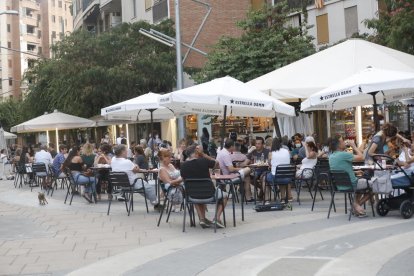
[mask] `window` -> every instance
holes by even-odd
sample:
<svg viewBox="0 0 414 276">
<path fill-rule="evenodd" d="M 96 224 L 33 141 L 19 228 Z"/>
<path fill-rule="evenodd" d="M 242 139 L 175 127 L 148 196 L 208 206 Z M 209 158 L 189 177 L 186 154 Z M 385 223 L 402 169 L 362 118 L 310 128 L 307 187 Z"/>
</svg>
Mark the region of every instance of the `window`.
<svg viewBox="0 0 414 276">
<path fill-rule="evenodd" d="M 7 44 L 9 49 L 12 48 L 12 45 L 10 41 L 9 40 L 8 44 Z"/>
<path fill-rule="evenodd" d="M 10 58 L 8 61 L 8 67 L 11 68 L 12 66 L 12 61 Z"/>
<path fill-rule="evenodd" d="M 357 6 L 352 6 L 354 7 L 345 8 L 345 27 L 346 37 L 349 38 L 356 33 L 359 33 L 358 26 L 358 15 Z"/>
<path fill-rule="evenodd" d="M 27 51 L 29 51 L 34 52 L 36 48 L 36 46 L 32 44 L 27 44 Z"/>
<path fill-rule="evenodd" d="M 55 0 L 51 0 L 51 3 L 52 7 L 55 7 Z"/>
<path fill-rule="evenodd" d="M 39 13 L 37 16 L 37 20 L 40 21 L 41 21 L 41 15 Z"/>
<path fill-rule="evenodd" d="M 65 19 L 65 25 L 67 28 L 67 19 Z"/>
<path fill-rule="evenodd" d="M 329 43 L 329 35 L 328 18 L 328 14 L 324 14 L 316 17 L 317 33 L 317 43 L 320 44 L 325 44 Z"/>
<path fill-rule="evenodd" d="M 56 32 L 54 31 L 52 31 L 52 35 L 51 36 L 52 38 L 56 38 Z"/>
<path fill-rule="evenodd" d="M 25 16 L 28 17 L 33 17 L 33 11 L 35 11 L 29 8 L 23 8 L 24 10 Z"/>
<path fill-rule="evenodd" d="M 151 9 L 152 5 L 152 2 L 154 1 L 150 0 L 145 0 L 145 10 Z"/>
<path fill-rule="evenodd" d="M 11 32 L 11 28 L 10 24 L 7 24 L 7 32 Z"/>
<path fill-rule="evenodd" d="M 27 34 L 31 34 L 34 35 L 35 33 L 35 26 L 29 25 L 28 26 L 27 24 L 26 29 Z"/>
<path fill-rule="evenodd" d="M 12 86 L 13 84 L 13 79 L 11 78 L 9 78 L 9 86 Z"/>
<path fill-rule="evenodd" d="M 42 47 L 39 46 L 38 49 L 38 54 L 42 54 Z"/>
<path fill-rule="evenodd" d="M 132 2 L 133 17 L 134 19 L 136 16 L 136 0 L 131 0 Z"/>
<path fill-rule="evenodd" d="M 52 22 L 55 23 L 56 22 L 56 18 L 55 15 L 52 15 L 51 19 L 52 17 Z"/>
<path fill-rule="evenodd" d="M 262 9 L 265 3 L 265 0 L 251 0 L 251 5 L 253 10 L 258 10 Z"/>
<path fill-rule="evenodd" d="M 62 1 L 58 1 L 58 7 L 61 8 L 62 8 Z"/>
<path fill-rule="evenodd" d="M 38 38 L 41 38 L 42 32 L 41 34 L 41 30 L 38 30 Z"/>
</svg>

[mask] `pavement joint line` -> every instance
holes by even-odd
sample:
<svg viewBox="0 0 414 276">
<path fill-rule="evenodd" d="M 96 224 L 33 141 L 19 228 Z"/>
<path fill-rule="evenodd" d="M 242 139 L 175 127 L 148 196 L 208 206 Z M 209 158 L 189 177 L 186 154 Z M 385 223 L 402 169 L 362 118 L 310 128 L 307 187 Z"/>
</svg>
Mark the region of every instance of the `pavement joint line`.
<svg viewBox="0 0 414 276">
<path fill-rule="evenodd" d="M 414 236 L 414 231 L 408 232 L 390 236 L 380 240 L 369 243 L 356 249 L 351 252 L 347 252 L 340 257 L 328 263 L 321 268 L 315 276 L 323 276 L 344 275 L 343 273 L 350 273 L 358 275 L 373 276 L 378 273 L 389 258 L 413 246 L 412 244 L 406 241 L 413 240 Z M 359 265 L 354 267 L 355 262 L 355 258 L 365 260 Z M 382 253 L 375 255 L 375 258 L 366 258 L 371 252 Z M 342 272 L 343 274 L 338 274 L 337 270 Z"/>
</svg>

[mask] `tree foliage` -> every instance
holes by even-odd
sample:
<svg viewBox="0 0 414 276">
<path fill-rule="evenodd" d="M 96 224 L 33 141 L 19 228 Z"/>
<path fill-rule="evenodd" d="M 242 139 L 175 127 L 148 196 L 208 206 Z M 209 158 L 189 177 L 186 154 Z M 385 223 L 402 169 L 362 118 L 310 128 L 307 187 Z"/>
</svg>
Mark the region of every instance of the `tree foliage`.
<svg viewBox="0 0 414 276">
<path fill-rule="evenodd" d="M 374 19 L 366 20 L 365 23 L 367 27 L 375 31 L 374 35 L 370 36 L 369 39 L 374 42 L 379 44 L 405 52 L 410 54 L 414 54 L 414 0 L 384 0 L 385 5 L 385 9 L 379 11 L 379 19 Z"/>
<path fill-rule="evenodd" d="M 28 70 L 25 77 L 29 80 L 29 92 L 23 103 L 28 119 L 55 109 L 82 117 L 89 117 L 100 114 L 100 108 L 149 92 L 163 92 L 170 91 L 175 82 L 175 52 L 170 48 L 160 43 L 147 38 L 139 33 L 140 28 L 153 28 L 170 35 L 174 35 L 171 21 L 166 21 L 154 27 L 146 22 L 139 22 L 131 24 L 124 23 L 109 31 L 98 35 L 85 31 L 77 31 L 66 37 L 53 47 L 54 58 L 39 60 L 33 68 Z"/>
<path fill-rule="evenodd" d="M 0 122 L 2 126 L 5 130 L 9 131 L 11 127 L 18 124 L 22 121 L 23 117 L 23 113 L 21 101 L 11 100 L 11 99 L 4 102 L 0 102 Z"/>
<path fill-rule="evenodd" d="M 201 82 L 228 75 L 236 78 L 242 81 L 248 81 L 314 53 L 315 51 L 312 41 L 313 38 L 307 34 L 306 21 L 304 26 L 297 27 L 290 23 L 290 19 L 288 15 L 292 10 L 289 9 L 286 1 L 282 1 L 273 6 L 264 6 L 263 9 L 249 12 L 246 19 L 237 24 L 243 30 L 243 34 L 239 37 L 222 37 L 209 55 L 207 63 L 201 72 L 195 76 L 196 81 Z"/>
</svg>

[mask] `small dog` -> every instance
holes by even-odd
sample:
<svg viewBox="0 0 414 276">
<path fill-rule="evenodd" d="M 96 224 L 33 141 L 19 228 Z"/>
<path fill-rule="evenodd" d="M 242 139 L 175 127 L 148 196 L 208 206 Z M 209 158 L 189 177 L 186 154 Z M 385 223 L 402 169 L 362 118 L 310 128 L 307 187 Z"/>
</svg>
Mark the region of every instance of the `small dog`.
<svg viewBox="0 0 414 276">
<path fill-rule="evenodd" d="M 46 199 L 45 194 L 41 192 L 39 192 L 38 195 L 39 204 L 42 205 L 48 204 L 47 200 Z"/>
</svg>

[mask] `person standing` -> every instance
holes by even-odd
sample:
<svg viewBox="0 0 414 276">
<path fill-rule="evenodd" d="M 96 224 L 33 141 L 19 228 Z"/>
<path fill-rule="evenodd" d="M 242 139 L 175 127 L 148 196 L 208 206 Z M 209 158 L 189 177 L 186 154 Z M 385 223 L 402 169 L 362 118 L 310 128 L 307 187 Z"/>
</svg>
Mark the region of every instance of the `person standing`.
<svg viewBox="0 0 414 276">
<path fill-rule="evenodd" d="M 107 144 L 112 145 L 112 140 L 111 140 L 108 132 L 104 133 L 104 136 L 101 140 L 101 144 Z"/>
<path fill-rule="evenodd" d="M 203 152 L 208 155 L 209 154 L 208 149 L 209 142 L 210 138 L 210 135 L 206 127 L 203 127 L 202 131 L 202 135 L 200 141 L 201 139 L 201 143 L 203 150 Z"/>
<path fill-rule="evenodd" d="M 116 137 L 116 143 L 117 145 L 121 145 L 122 144 L 122 140 L 127 138 L 125 136 L 125 135 L 123 130 L 120 131 L 120 135 L 117 139 Z"/>
<path fill-rule="evenodd" d="M 1 149 L 0 154 L 0 180 L 2 180 L 6 178 L 5 173 L 5 165 L 8 159 L 6 154 L 6 150 L 5 149 Z"/>
</svg>

